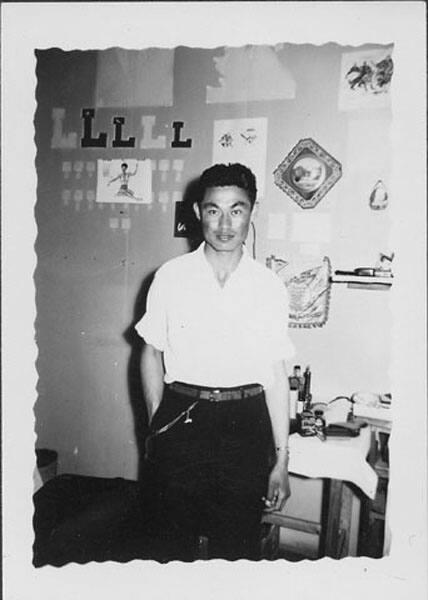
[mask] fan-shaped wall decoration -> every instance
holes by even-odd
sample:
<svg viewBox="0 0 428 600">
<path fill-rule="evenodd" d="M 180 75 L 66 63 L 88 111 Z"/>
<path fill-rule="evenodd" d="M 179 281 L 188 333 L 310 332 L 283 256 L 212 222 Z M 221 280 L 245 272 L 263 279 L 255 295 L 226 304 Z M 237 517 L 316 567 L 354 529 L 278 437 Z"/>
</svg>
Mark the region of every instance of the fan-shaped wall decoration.
<svg viewBox="0 0 428 600">
<path fill-rule="evenodd" d="M 311 328 L 324 326 L 328 320 L 331 288 L 331 264 L 328 257 L 324 257 L 321 263 L 296 273 L 289 273 L 288 262 L 272 256 L 266 262 L 267 266 L 275 271 L 287 288 L 289 296 L 289 327 L 296 328 Z"/>
</svg>

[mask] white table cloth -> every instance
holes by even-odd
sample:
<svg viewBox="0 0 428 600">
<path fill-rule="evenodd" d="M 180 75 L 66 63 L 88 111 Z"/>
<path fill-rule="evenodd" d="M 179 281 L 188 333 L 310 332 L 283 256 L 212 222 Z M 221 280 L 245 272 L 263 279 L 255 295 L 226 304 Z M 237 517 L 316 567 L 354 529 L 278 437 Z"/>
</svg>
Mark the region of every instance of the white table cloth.
<svg viewBox="0 0 428 600">
<path fill-rule="evenodd" d="M 290 435 L 289 442 L 290 449 L 289 472 L 295 474 L 313 478 L 331 478 L 351 482 L 360 488 L 369 498 L 374 499 L 376 491 L 378 478 L 376 473 L 366 460 L 370 448 L 371 432 L 370 427 L 361 428 L 360 435 L 354 438 L 344 438 L 328 437 L 326 441 L 322 441 L 316 437 L 302 437 L 297 433 Z"/>
</svg>

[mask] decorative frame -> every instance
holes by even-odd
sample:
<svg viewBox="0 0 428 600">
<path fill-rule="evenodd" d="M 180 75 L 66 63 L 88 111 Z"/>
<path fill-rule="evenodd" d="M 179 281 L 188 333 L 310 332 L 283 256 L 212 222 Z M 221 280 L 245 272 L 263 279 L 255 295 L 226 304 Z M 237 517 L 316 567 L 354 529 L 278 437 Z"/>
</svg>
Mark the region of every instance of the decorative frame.
<svg viewBox="0 0 428 600">
<path fill-rule="evenodd" d="M 302 208 L 311 208 L 315 207 L 342 175 L 342 168 L 340 163 L 311 138 L 306 138 L 299 141 L 274 171 L 274 181 L 277 186 L 286 193 Z"/>
</svg>

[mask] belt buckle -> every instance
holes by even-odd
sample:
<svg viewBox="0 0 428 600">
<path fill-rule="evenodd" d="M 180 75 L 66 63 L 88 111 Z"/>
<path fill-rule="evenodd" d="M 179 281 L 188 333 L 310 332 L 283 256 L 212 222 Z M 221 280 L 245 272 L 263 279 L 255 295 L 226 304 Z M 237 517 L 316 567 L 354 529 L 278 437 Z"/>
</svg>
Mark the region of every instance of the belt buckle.
<svg viewBox="0 0 428 600">
<path fill-rule="evenodd" d="M 217 401 L 219 400 L 219 396 L 221 393 L 222 392 L 218 389 L 214 389 L 216 390 L 211 390 L 209 394 L 209 401 Z"/>
</svg>

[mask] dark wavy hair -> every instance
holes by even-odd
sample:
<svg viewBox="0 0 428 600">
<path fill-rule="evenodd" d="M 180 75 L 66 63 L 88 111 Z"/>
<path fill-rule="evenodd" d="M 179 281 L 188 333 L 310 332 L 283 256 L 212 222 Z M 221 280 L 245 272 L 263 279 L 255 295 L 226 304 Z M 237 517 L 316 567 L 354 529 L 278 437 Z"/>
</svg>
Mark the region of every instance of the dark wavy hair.
<svg viewBox="0 0 428 600">
<path fill-rule="evenodd" d="M 242 189 L 246 192 L 252 208 L 255 202 L 257 193 L 256 180 L 255 176 L 249 168 L 239 163 L 216 164 L 205 170 L 200 177 L 198 189 L 198 204 L 200 205 L 208 188 L 228 186 L 236 186 Z"/>
</svg>

